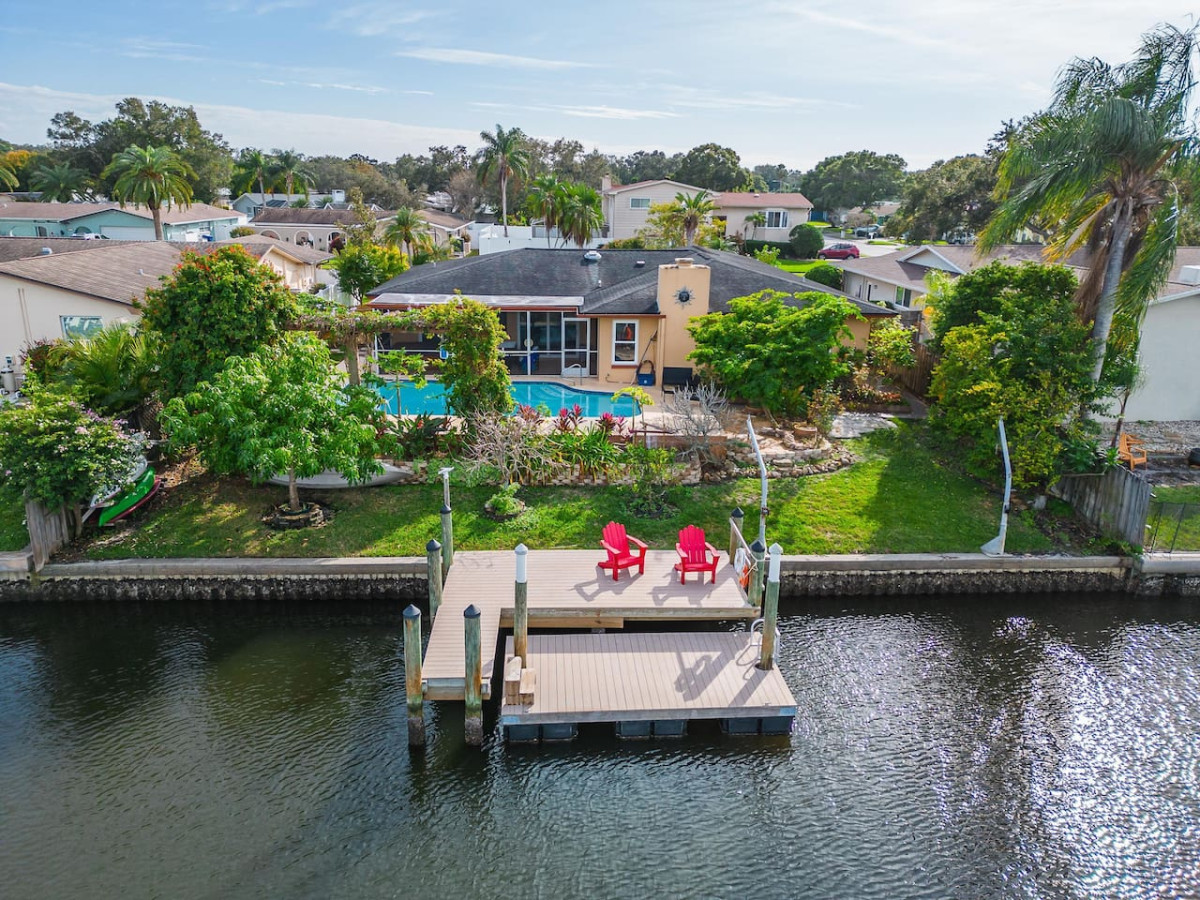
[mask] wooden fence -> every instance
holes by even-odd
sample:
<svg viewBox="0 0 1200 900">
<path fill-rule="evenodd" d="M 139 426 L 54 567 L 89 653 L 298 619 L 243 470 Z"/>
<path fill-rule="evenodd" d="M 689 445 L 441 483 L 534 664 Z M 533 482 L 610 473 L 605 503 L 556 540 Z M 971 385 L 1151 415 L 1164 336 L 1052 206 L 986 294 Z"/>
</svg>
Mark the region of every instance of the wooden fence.
<svg viewBox="0 0 1200 900">
<path fill-rule="evenodd" d="M 1151 484 L 1125 468 L 1115 467 L 1100 475 L 1066 475 L 1052 488 L 1052 492 L 1072 505 L 1079 516 L 1104 533 L 1118 538 L 1136 546 L 1143 546 L 1151 496 Z"/>
<path fill-rule="evenodd" d="M 914 348 L 915 360 L 914 365 L 910 367 L 891 369 L 888 373 L 889 377 L 913 393 L 922 398 L 926 397 L 930 386 L 933 370 L 940 361 L 940 357 L 936 355 L 923 344 L 916 344 Z"/>
<path fill-rule="evenodd" d="M 26 522 L 30 540 L 34 572 L 40 571 L 55 551 L 67 544 L 72 537 L 65 506 L 50 510 L 38 502 L 27 502 L 25 507 L 26 511 Z"/>
</svg>

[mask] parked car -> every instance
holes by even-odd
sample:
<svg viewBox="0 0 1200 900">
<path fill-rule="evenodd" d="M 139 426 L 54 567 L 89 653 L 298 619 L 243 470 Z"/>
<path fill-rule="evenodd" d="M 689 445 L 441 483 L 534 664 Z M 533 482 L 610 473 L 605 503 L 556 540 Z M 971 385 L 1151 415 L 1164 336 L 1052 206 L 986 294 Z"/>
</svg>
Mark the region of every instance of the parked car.
<svg viewBox="0 0 1200 900">
<path fill-rule="evenodd" d="M 819 259 L 827 260 L 830 259 L 836 259 L 859 258 L 860 252 L 856 245 L 849 243 L 836 243 L 819 251 L 817 255 Z"/>
<path fill-rule="evenodd" d="M 881 229 L 878 224 L 871 224 L 856 228 L 854 232 L 854 237 L 869 238 L 873 238 L 878 236 Z"/>
</svg>

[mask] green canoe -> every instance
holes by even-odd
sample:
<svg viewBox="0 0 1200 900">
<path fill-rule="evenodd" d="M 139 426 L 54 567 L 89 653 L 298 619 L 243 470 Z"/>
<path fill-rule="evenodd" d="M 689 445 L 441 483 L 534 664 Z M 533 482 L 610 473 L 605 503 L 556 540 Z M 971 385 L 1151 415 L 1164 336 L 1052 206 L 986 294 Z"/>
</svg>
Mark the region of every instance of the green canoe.
<svg viewBox="0 0 1200 900">
<path fill-rule="evenodd" d="M 148 466 L 132 487 L 117 498 L 112 505 L 105 508 L 99 515 L 98 524 L 104 526 L 111 523 L 133 509 L 154 493 L 157 487 L 157 480 L 153 469 Z"/>
</svg>

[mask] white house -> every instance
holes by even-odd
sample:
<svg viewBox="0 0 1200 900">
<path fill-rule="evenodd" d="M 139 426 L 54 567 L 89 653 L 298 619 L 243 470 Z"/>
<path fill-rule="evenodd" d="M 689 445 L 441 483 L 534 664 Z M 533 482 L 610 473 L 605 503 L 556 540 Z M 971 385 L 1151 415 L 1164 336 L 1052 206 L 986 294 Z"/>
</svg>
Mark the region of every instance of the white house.
<svg viewBox="0 0 1200 900">
<path fill-rule="evenodd" d="M 791 229 L 810 220 L 813 204 L 802 193 L 728 192 L 722 192 L 714 196 L 716 208 L 713 214 L 713 220 L 723 219 L 726 225 L 725 232 L 727 237 L 741 236 L 748 239 L 781 242 L 789 242 Z M 764 221 L 762 225 L 752 225 L 748 219 L 761 213 Z"/>
</svg>

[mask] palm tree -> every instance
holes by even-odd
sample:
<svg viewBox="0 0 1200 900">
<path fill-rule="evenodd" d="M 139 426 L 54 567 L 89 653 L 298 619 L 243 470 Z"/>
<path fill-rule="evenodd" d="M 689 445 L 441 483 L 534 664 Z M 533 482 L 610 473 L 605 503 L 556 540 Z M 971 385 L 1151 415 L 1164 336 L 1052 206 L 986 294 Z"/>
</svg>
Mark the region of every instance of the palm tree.
<svg viewBox="0 0 1200 900">
<path fill-rule="evenodd" d="M 561 206 L 556 214 L 557 223 L 564 240 L 570 239 L 580 248 L 584 247 L 601 229 L 603 223 L 601 194 L 587 184 L 568 184 L 563 186 Z"/>
<path fill-rule="evenodd" d="M 0 185 L 12 190 L 18 188 L 19 180 L 15 172 L 7 162 L 0 160 Z"/>
<path fill-rule="evenodd" d="M 550 231 L 559 225 L 558 214 L 562 206 L 564 185 L 554 174 L 544 174 L 532 179 L 529 191 L 528 206 L 531 214 L 542 219 L 545 226 L 547 246 L 549 249 L 551 242 Z"/>
<path fill-rule="evenodd" d="M 530 153 L 525 143 L 526 137 L 520 129 L 515 127 L 506 131 L 497 123 L 495 134 L 484 131 L 479 134 L 484 145 L 479 154 L 479 174 L 481 181 L 486 181 L 493 172 L 497 172 L 501 191 L 502 219 L 505 237 L 508 237 L 507 216 L 507 184 L 510 176 L 521 178 L 527 174 L 530 161 Z"/>
<path fill-rule="evenodd" d="M 688 195 L 681 192 L 676 194 L 675 201 L 676 209 L 675 214 L 684 232 L 685 240 L 685 246 L 689 246 L 693 243 L 696 233 L 706 217 L 717 208 L 709 192 L 702 190 L 695 194 Z"/>
<path fill-rule="evenodd" d="M 1012 141 L 1000 164 L 997 192 L 1002 201 L 980 238 L 983 252 L 1011 239 L 1032 217 L 1062 224 L 1047 251 L 1050 258 L 1059 259 L 1082 247 L 1086 249 L 1089 267 L 1076 296 L 1080 319 L 1092 323 L 1093 379 L 1099 381 L 1114 320 L 1123 343 L 1134 341 L 1145 308 L 1168 278 L 1179 237 L 1180 198 L 1192 195 L 1200 184 L 1196 161 L 1199 138 L 1189 113 L 1193 81 L 1192 58 L 1197 49 L 1197 27 L 1184 31 L 1165 25 L 1143 36 L 1141 47 L 1133 61 L 1113 67 L 1098 59 L 1076 59 L 1062 71 L 1051 107 L 1031 120 Z"/>
<path fill-rule="evenodd" d="M 128 323 L 120 323 L 104 327 L 89 338 L 56 342 L 51 348 L 48 361 L 63 382 L 79 394 L 88 406 L 108 415 L 140 415 L 152 394 L 155 359 L 154 349 L 144 333 Z"/>
<path fill-rule="evenodd" d="M 434 241 L 427 222 L 418 210 L 407 207 L 402 207 L 395 212 L 395 217 L 384 232 L 384 241 L 390 246 L 400 245 L 411 262 L 416 251 L 428 249 Z"/>
<path fill-rule="evenodd" d="M 299 185 L 301 191 L 306 197 L 316 178 L 308 169 L 304 168 L 305 156 L 293 150 L 275 150 L 273 157 L 273 172 L 275 179 L 283 179 L 285 191 L 290 197 L 293 191 L 293 187 Z"/>
<path fill-rule="evenodd" d="M 250 189 L 257 181 L 261 202 L 266 204 L 265 189 L 265 182 L 272 174 L 274 166 L 274 161 L 272 157 L 255 148 L 247 148 L 242 150 L 235 164 L 235 183 L 239 191 Z"/>
<path fill-rule="evenodd" d="M 766 215 L 764 211 L 760 210 L 745 217 L 745 223 L 748 227 L 749 234 L 747 239 L 751 239 L 756 232 L 757 228 L 766 226 Z"/>
<path fill-rule="evenodd" d="M 192 199 L 192 188 L 189 179 L 195 179 L 195 172 L 169 147 L 131 145 L 114 156 L 102 174 L 101 178 L 116 177 L 113 191 L 123 208 L 128 200 L 145 205 L 151 210 L 156 240 L 163 240 L 162 207 L 164 202 L 169 210 L 173 202 L 183 207 L 189 206 Z"/>
<path fill-rule="evenodd" d="M 71 202 L 76 196 L 90 193 L 88 174 L 83 170 L 74 167 L 67 163 L 60 163 L 55 165 L 42 165 L 32 173 L 30 184 L 33 189 L 41 192 L 41 201 Z"/>
</svg>

